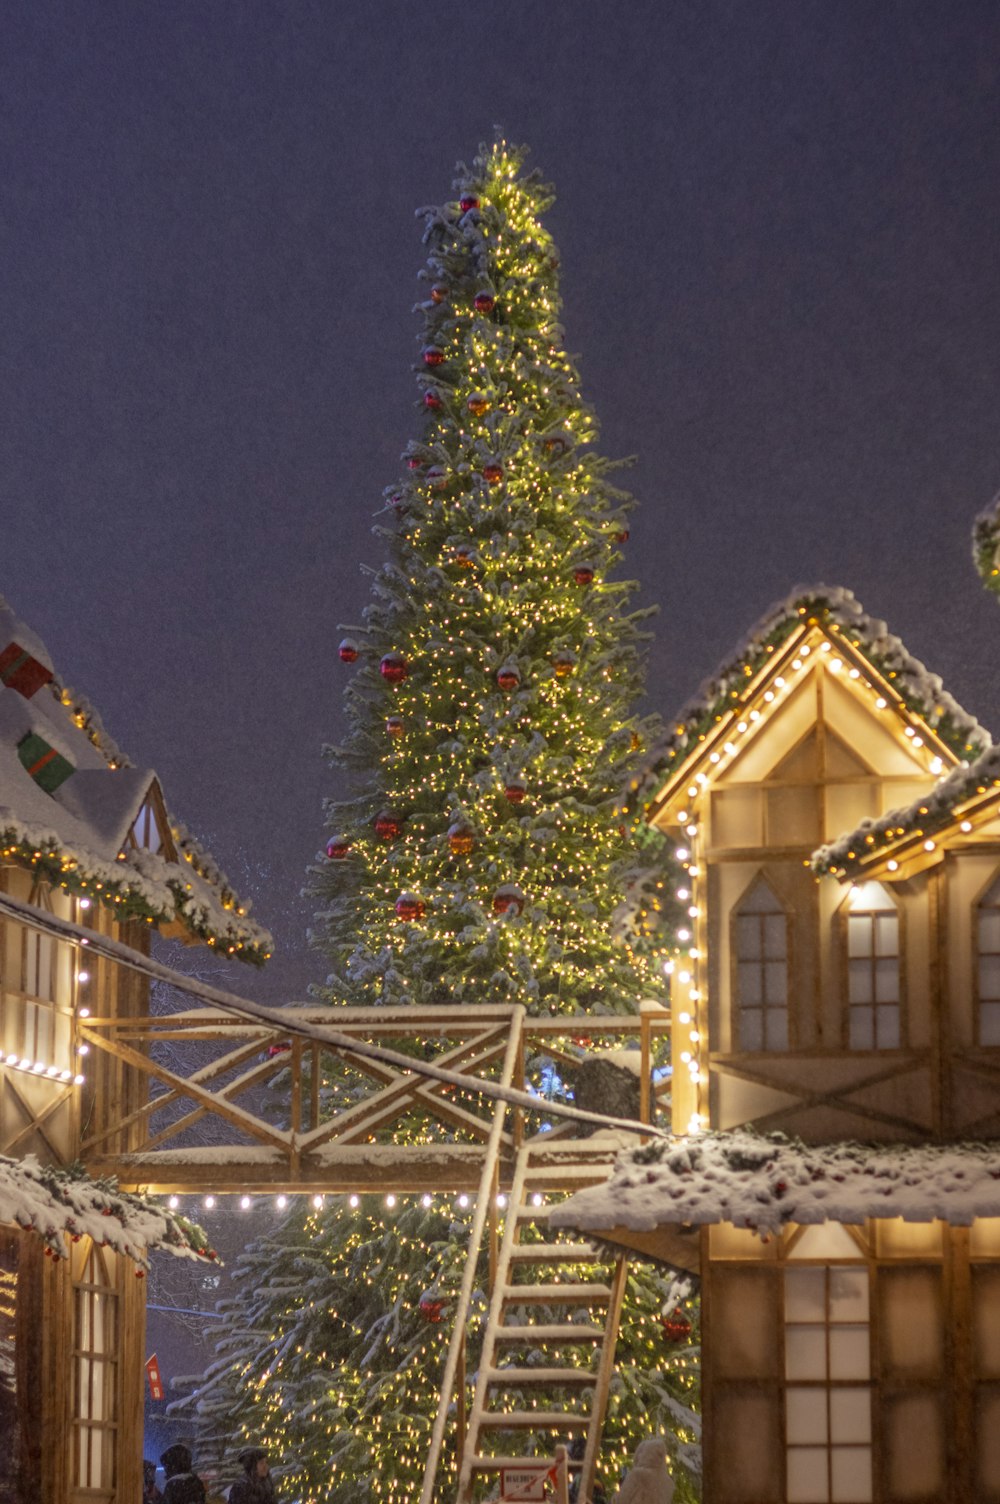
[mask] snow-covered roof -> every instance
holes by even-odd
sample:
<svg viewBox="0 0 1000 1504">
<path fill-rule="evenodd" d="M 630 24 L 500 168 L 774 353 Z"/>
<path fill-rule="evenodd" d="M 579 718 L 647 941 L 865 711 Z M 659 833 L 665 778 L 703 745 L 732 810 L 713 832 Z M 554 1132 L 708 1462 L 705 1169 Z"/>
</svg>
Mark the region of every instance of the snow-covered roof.
<svg viewBox="0 0 1000 1504">
<path fill-rule="evenodd" d="M 248 960 L 264 961 L 272 945 L 270 934 L 247 917 L 248 904 L 242 903 L 212 859 L 169 815 L 170 840 L 159 853 L 130 843 L 126 839 L 146 799 L 159 793 L 155 772 L 134 767 L 110 738 L 93 708 L 59 679 L 44 645 L 0 597 L 0 855 L 71 889 L 105 902 L 121 915 L 177 923 L 219 949 Z M 37 778 L 30 765 L 33 757 L 40 769 L 46 762 L 64 758 L 70 769 L 61 782 Z"/>
<path fill-rule="evenodd" d="M 67 1239 L 87 1235 L 146 1268 L 148 1251 L 161 1248 L 181 1257 L 215 1258 L 203 1230 L 191 1221 L 141 1196 L 120 1191 L 113 1181 L 92 1181 L 81 1168 L 60 1169 L 43 1167 L 32 1155 L 17 1161 L 0 1155 L 0 1223 L 15 1224 L 42 1237 L 48 1250 L 56 1257 L 68 1257 Z"/>
<path fill-rule="evenodd" d="M 638 1233 L 665 1226 L 704 1225 L 726 1222 L 767 1236 L 777 1234 L 786 1223 L 815 1224 L 827 1221 L 855 1225 L 869 1218 L 901 1218 L 914 1223 L 942 1219 L 954 1225 L 968 1225 L 976 1217 L 1000 1217 L 1000 1145 L 969 1144 L 873 1147 L 847 1142 L 812 1147 L 779 1135 L 760 1136 L 746 1130 L 694 1135 L 668 1143 L 655 1143 L 621 1154 L 607 1183 L 581 1190 L 551 1210 L 550 1225 L 597 1233 L 619 1227 Z"/>
<path fill-rule="evenodd" d="M 820 585 L 796 588 L 785 600 L 773 606 L 682 711 L 666 741 L 653 750 L 633 784 L 633 792 L 645 801 L 654 796 L 672 773 L 722 717 L 731 712 L 748 685 L 790 635 L 809 621 L 838 630 L 841 639 L 852 643 L 876 673 L 889 682 L 907 709 L 916 714 L 958 758 L 967 760 L 991 746 L 990 734 L 945 691 L 941 679 L 908 653 L 902 642 L 889 632 L 884 622 L 868 616 L 849 589 Z"/>
<path fill-rule="evenodd" d="M 996 790 L 1000 787 L 1000 747 L 989 748 L 969 765 L 961 764 L 942 778 L 932 791 L 906 806 L 894 809 L 876 819 L 865 819 L 858 827 L 817 849 L 811 858 L 813 870 L 819 875 L 831 874 L 841 877 L 853 876 L 864 866 L 872 866 L 893 858 L 904 847 L 926 840 L 928 860 L 936 844 L 930 841 L 969 816 L 974 823 L 981 806 L 989 805 L 989 815 L 995 815 Z"/>
</svg>

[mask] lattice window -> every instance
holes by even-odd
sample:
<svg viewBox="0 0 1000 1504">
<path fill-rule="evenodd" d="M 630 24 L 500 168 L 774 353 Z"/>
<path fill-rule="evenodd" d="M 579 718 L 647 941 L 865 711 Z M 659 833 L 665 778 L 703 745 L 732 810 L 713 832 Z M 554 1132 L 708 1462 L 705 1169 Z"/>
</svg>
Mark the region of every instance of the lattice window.
<svg viewBox="0 0 1000 1504">
<path fill-rule="evenodd" d="M 735 1015 L 737 1048 L 746 1051 L 785 1051 L 788 1047 L 788 924 L 784 907 L 766 881 L 760 877 L 738 904 L 733 919 L 733 948 L 735 959 Z"/>
<path fill-rule="evenodd" d="M 786 1492 L 787 1504 L 868 1504 L 873 1499 L 872 1470 L 872 1407 L 868 1268 L 864 1265 L 830 1264 L 784 1269 L 784 1301 Z"/>
<path fill-rule="evenodd" d="M 120 1290 L 117 1257 L 112 1253 L 87 1240 L 73 1248 L 74 1330 L 72 1359 L 74 1370 L 74 1440 L 73 1473 L 76 1487 L 99 1499 L 112 1500 L 116 1484 L 119 1418 L 119 1381 L 118 1362 L 120 1315 Z"/>
<path fill-rule="evenodd" d="M 892 899 L 884 887 L 876 882 L 868 882 L 854 889 L 849 900 L 846 924 L 849 1030 L 849 1047 L 860 1050 L 891 1049 L 901 1046 L 901 993 L 899 917 Z"/>
<path fill-rule="evenodd" d="M 1000 1045 L 1000 878 L 997 878 L 978 903 L 976 913 L 978 1026 L 979 1043 L 986 1045 Z"/>
</svg>

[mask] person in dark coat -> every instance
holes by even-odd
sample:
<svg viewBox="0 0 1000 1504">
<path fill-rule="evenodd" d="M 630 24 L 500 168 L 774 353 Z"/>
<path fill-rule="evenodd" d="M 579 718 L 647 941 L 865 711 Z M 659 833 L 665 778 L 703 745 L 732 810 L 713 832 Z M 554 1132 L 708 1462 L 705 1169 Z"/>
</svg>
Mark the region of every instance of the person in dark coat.
<svg viewBox="0 0 1000 1504">
<path fill-rule="evenodd" d="M 192 1457 L 190 1450 L 182 1444 L 178 1443 L 168 1448 L 160 1458 L 167 1479 L 163 1495 L 163 1504 L 205 1504 L 206 1494 L 202 1481 L 191 1471 Z"/>
<path fill-rule="evenodd" d="M 147 1458 L 143 1460 L 143 1477 L 144 1483 L 142 1499 L 143 1504 L 161 1504 L 163 1496 L 156 1483 L 156 1464 Z"/>
<path fill-rule="evenodd" d="M 265 1449 L 258 1447 L 246 1447 L 239 1453 L 238 1458 L 244 1474 L 232 1485 L 229 1495 L 229 1504 L 278 1504 L 273 1483 L 269 1475 L 269 1465 Z"/>
</svg>

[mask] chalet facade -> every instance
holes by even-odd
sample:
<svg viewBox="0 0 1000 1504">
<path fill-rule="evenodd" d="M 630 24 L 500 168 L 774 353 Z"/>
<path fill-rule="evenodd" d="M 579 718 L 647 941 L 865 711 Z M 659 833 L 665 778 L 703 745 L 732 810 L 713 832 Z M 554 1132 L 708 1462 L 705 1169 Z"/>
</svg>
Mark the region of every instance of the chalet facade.
<svg viewBox="0 0 1000 1504">
<path fill-rule="evenodd" d="M 125 1504 L 142 1496 L 141 1452 L 145 1313 L 141 1270 L 150 1247 L 197 1255 L 204 1239 L 181 1218 L 64 1169 L 87 1157 L 87 1139 L 130 1117 L 129 1078 L 121 1064 L 104 1052 L 95 1068 L 80 1037 L 80 1021 L 90 1016 L 126 1021 L 148 1013 L 148 980 L 86 950 L 86 933 L 109 937 L 147 955 L 152 928 L 244 958 L 265 959 L 270 937 L 253 924 L 210 858 L 169 815 L 155 774 L 131 766 L 104 731 L 95 712 L 59 680 L 42 642 L 0 601 L 0 1435 L 0 1499 L 5 1504 Z M 44 929 L 47 914 L 80 926 L 83 943 L 74 946 Z"/>
<path fill-rule="evenodd" d="M 997 1504 L 1000 1490 L 1000 1149 L 1000 1125 L 1000 760 L 986 733 L 848 592 L 819 589 L 799 594 L 769 615 L 677 725 L 647 777 L 648 819 L 682 845 L 690 926 L 673 978 L 674 1130 L 690 1138 L 665 1157 L 653 1146 L 626 1160 L 607 1187 L 579 1193 L 553 1218 L 702 1274 L 706 1498 L 713 1504 Z"/>
</svg>

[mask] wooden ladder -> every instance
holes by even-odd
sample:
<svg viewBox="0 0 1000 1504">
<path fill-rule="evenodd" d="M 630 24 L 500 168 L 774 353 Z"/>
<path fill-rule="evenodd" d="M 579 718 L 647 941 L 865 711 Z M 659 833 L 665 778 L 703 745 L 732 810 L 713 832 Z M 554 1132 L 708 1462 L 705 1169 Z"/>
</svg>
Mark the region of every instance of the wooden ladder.
<svg viewBox="0 0 1000 1504">
<path fill-rule="evenodd" d="M 615 1154 L 585 1144 L 547 1145 L 536 1140 L 519 1151 L 487 1318 L 477 1380 L 459 1470 L 458 1504 L 470 1504 L 476 1479 L 524 1461 L 510 1437 L 544 1432 L 557 1440 L 585 1435 L 584 1457 L 570 1464 L 579 1477 L 577 1497 L 582 1504 L 590 1495 L 606 1410 L 627 1267 L 627 1257 L 600 1253 L 594 1246 L 547 1228 L 550 1206 L 545 1192 L 564 1192 L 606 1180 Z M 532 1392 L 547 1399 L 553 1391 L 564 1395 L 556 1409 L 523 1408 Z M 538 1362 L 504 1361 L 510 1348 L 527 1349 Z M 489 1442 L 500 1435 L 506 1456 L 492 1450 Z M 592 1266 L 594 1279 L 581 1278 L 580 1265 Z M 572 1350 L 589 1349 L 587 1358 Z"/>
</svg>

